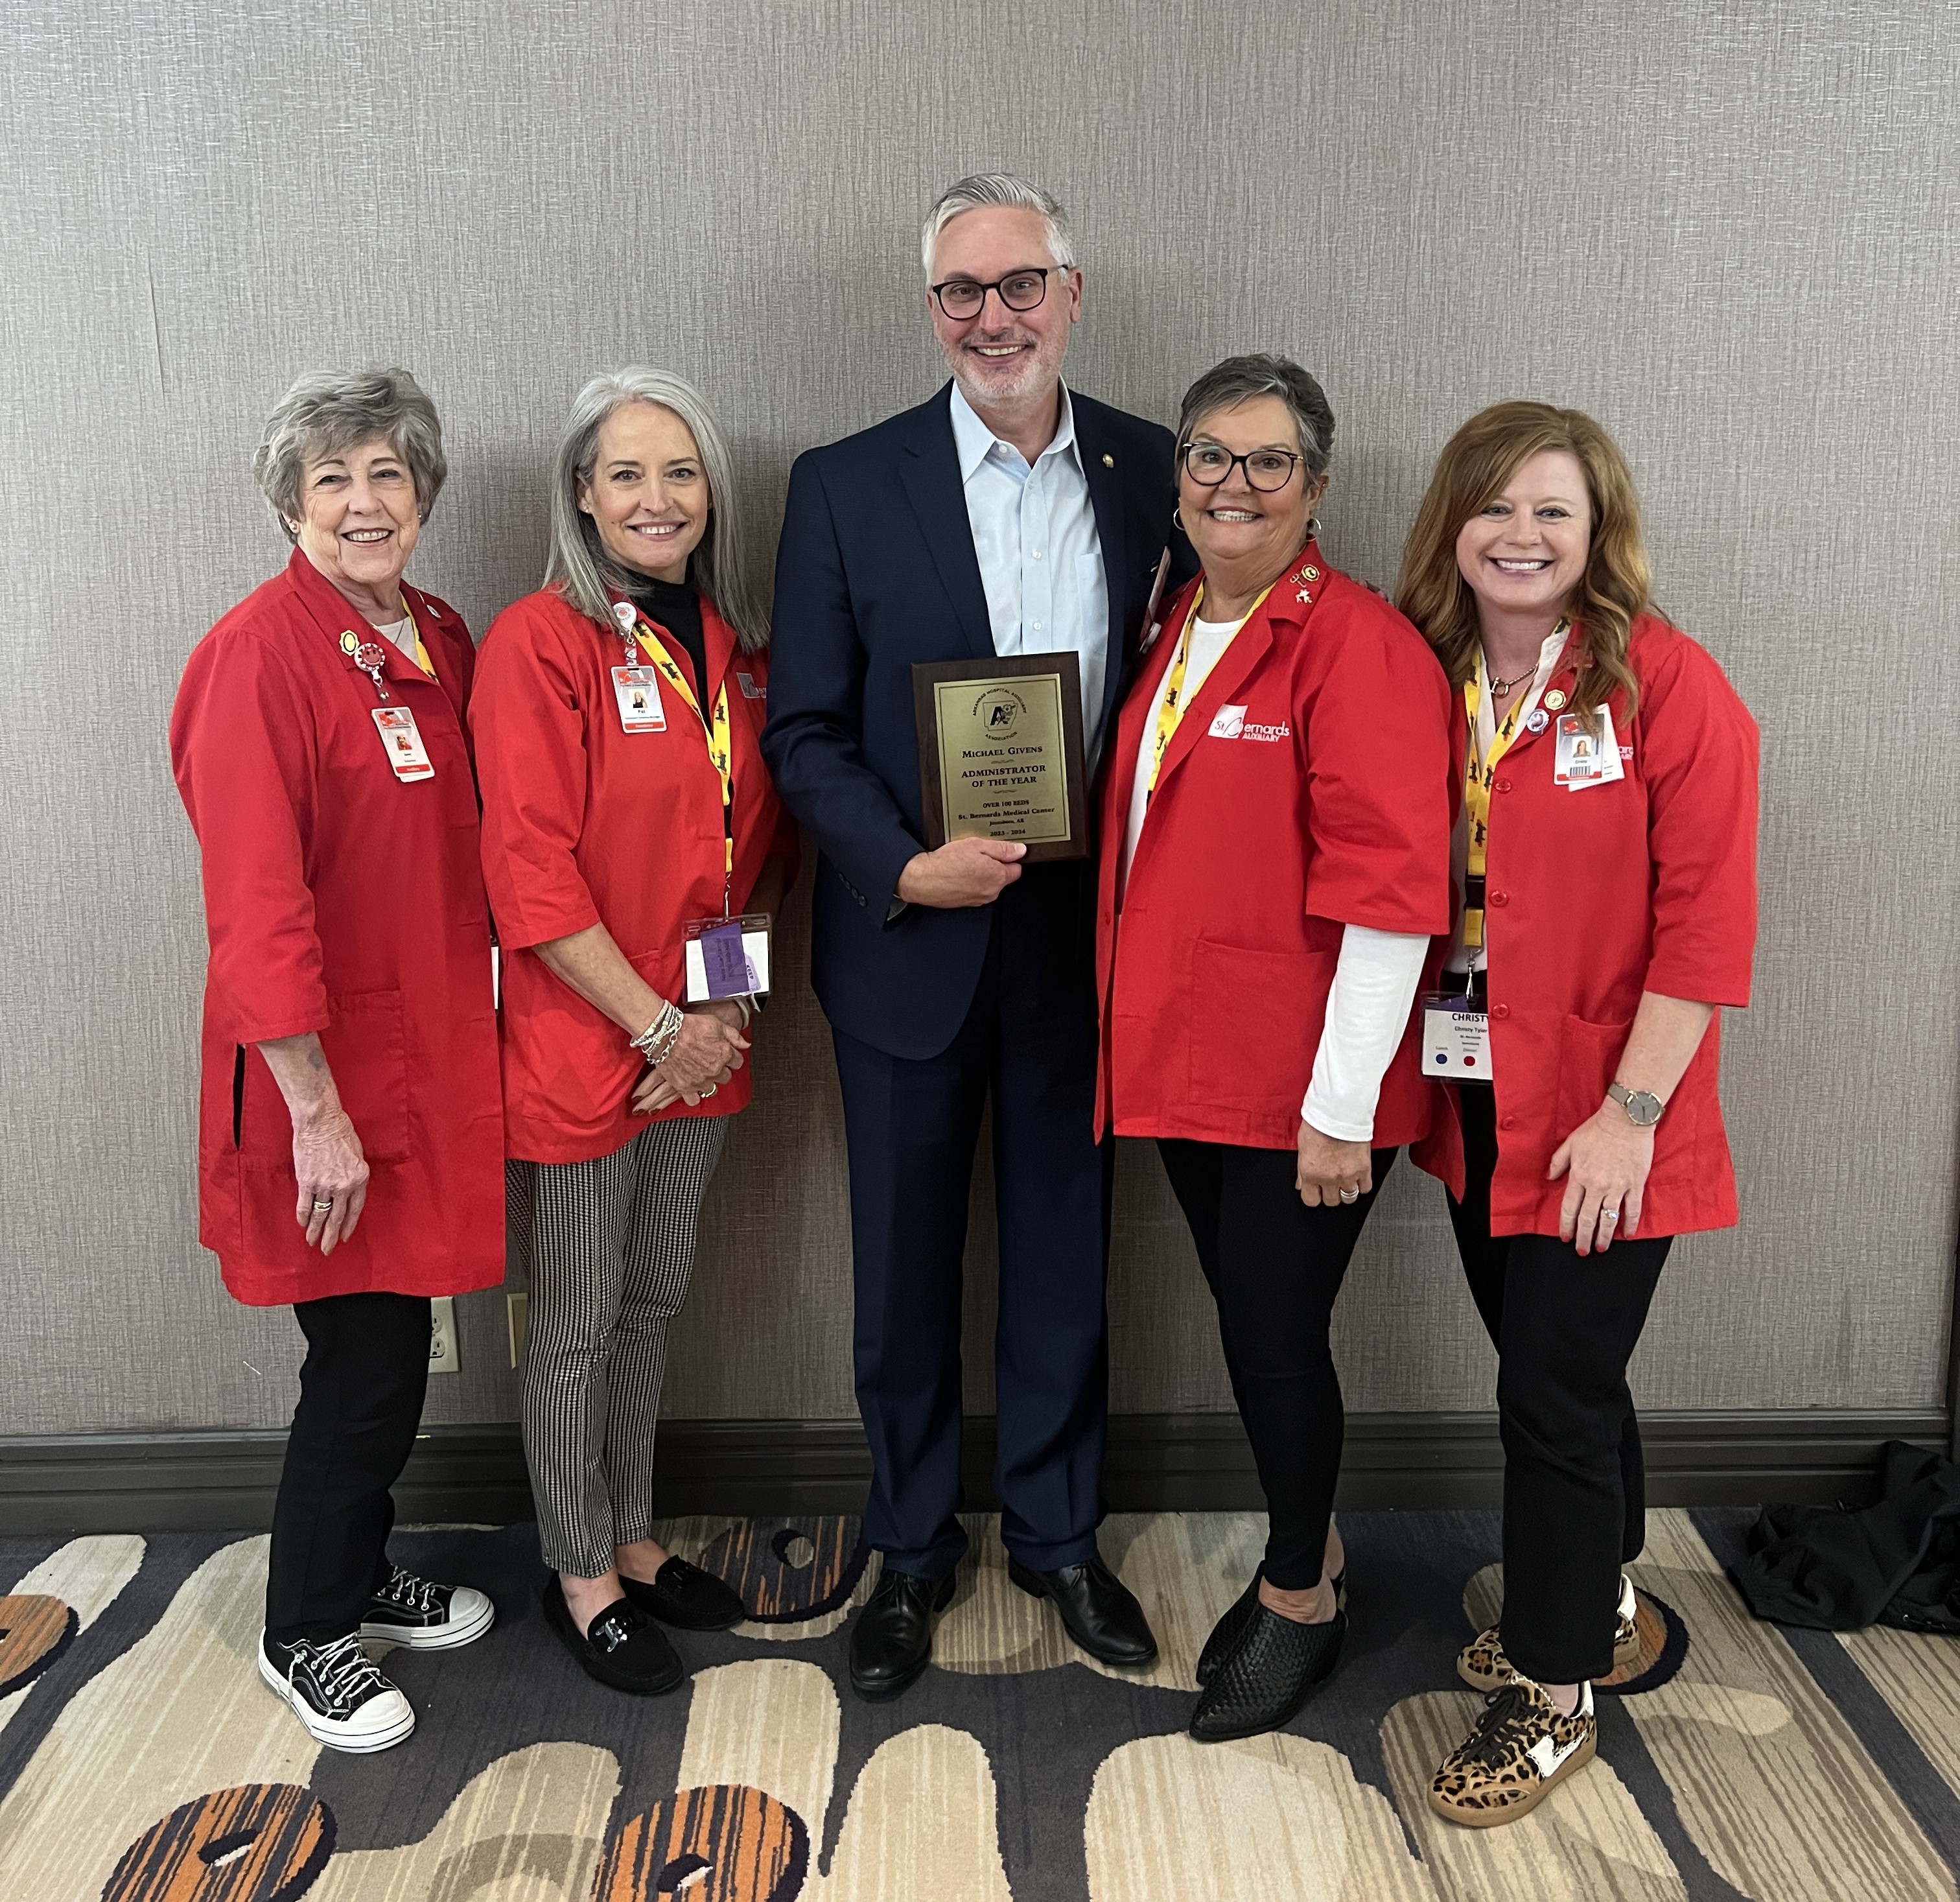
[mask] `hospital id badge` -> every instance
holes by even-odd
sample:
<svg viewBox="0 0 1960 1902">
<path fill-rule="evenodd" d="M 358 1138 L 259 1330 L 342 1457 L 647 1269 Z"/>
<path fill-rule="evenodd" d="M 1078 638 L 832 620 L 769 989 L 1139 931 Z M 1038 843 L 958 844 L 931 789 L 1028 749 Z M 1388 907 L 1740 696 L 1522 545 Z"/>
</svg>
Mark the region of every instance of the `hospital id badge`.
<svg viewBox="0 0 1960 1902">
<path fill-rule="evenodd" d="M 770 987 L 770 919 L 767 914 L 752 914 L 736 917 L 691 920 L 684 926 L 686 986 L 685 1001 L 690 1004 L 767 994 Z"/>
<path fill-rule="evenodd" d="M 1600 728 L 1596 735 L 1582 717 L 1563 714 L 1557 720 L 1554 782 L 1572 791 L 1619 780 L 1624 776 L 1610 711 L 1602 705 L 1597 711 Z"/>
<path fill-rule="evenodd" d="M 390 763 L 398 779 L 407 782 L 433 777 L 434 768 L 419 735 L 412 711 L 399 702 L 378 706 L 371 709 Z"/>
<path fill-rule="evenodd" d="M 628 733 L 665 731 L 666 723 L 656 671 L 653 667 L 628 664 L 613 667 L 611 672 L 623 730 Z"/>
<path fill-rule="evenodd" d="M 1422 1066 L 1425 1073 L 1444 1080 L 1488 1084 L 1492 1081 L 1487 999 L 1452 992 L 1426 993 L 1421 999 L 1423 1015 Z"/>
</svg>

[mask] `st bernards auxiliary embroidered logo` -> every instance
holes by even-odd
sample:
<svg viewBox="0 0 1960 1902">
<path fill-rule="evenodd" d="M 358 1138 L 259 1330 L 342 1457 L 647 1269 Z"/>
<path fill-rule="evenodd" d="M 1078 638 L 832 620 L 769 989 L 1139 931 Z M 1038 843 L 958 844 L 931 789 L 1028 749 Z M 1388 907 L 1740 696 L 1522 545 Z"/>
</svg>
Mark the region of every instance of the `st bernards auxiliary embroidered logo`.
<svg viewBox="0 0 1960 1902">
<path fill-rule="evenodd" d="M 1280 742 L 1291 738 L 1291 729 L 1289 723 L 1268 724 L 1250 722 L 1246 718 L 1246 706 L 1223 706 L 1216 715 L 1208 730 L 1208 737 L 1224 739 L 1242 739 L 1271 743 Z"/>
</svg>

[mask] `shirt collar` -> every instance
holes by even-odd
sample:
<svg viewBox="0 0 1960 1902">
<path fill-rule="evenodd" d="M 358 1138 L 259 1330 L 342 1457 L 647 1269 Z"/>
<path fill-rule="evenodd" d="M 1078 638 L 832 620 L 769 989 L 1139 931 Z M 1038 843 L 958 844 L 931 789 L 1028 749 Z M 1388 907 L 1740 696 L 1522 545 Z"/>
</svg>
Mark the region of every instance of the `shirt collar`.
<svg viewBox="0 0 1960 1902">
<path fill-rule="evenodd" d="M 963 485 L 967 484 L 996 446 L 1007 457 L 1020 459 L 1020 451 L 998 438 L 972 408 L 956 381 L 951 395 L 951 419 Z M 1080 471 L 1080 456 L 1074 430 L 1071 400 L 1064 382 L 1059 385 L 1060 409 L 1057 432 L 1037 460 L 1058 452 L 1065 452 Z"/>
</svg>

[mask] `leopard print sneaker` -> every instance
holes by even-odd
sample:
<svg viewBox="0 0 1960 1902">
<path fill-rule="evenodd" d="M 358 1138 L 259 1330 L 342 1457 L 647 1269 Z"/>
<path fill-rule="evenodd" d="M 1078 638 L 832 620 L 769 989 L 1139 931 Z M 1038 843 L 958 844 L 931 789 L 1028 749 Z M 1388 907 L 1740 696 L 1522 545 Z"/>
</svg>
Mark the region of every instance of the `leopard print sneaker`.
<svg viewBox="0 0 1960 1902">
<path fill-rule="evenodd" d="M 1487 1700 L 1486 1708 L 1467 1738 L 1445 1759 L 1431 1783 L 1428 1801 L 1432 1811 L 1448 1820 L 1474 1827 L 1507 1824 L 1529 1813 L 1556 1785 L 1592 1760 L 1596 1750 L 1597 1727 L 1590 1684 L 1581 1685 L 1579 1705 L 1570 1716 L 1560 1713 L 1544 1690 L 1529 1679 L 1514 1676 Z"/>
<path fill-rule="evenodd" d="M 1502 1648 L 1500 1627 L 1494 1626 L 1480 1633 L 1458 1655 L 1456 1666 L 1459 1679 L 1472 1688 L 1488 1694 L 1500 1688 L 1516 1674 Z M 1625 1669 L 1637 1661 L 1640 1654 L 1640 1640 L 1636 1623 L 1637 1601 L 1632 1583 L 1623 1574 L 1615 1631 L 1614 1661 L 1615 1669 Z"/>
</svg>

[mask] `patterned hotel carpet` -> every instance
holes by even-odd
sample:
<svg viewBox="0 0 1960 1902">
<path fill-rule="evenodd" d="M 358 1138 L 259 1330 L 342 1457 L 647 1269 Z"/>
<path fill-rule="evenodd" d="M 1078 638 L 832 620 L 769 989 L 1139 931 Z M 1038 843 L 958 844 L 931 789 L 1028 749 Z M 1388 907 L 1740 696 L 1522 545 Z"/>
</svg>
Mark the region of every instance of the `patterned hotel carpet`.
<svg viewBox="0 0 1960 1902">
<path fill-rule="evenodd" d="M 1430 1769 L 1478 1706 L 1451 1675 L 1452 1652 L 1496 1601 L 1494 1518 L 1439 1513 L 1346 1515 L 1354 1627 L 1342 1669 L 1283 1736 L 1206 1749 L 1184 1738 L 1196 1649 L 1249 1570 L 1262 1528 L 1252 1515 L 1153 1515 L 1111 1520 L 1103 1548 L 1149 1607 L 1164 1649 L 1153 1671 L 1128 1678 L 1081 1661 L 1039 1607 L 1013 1589 L 985 1520 L 926 1679 L 893 1707 L 860 1703 L 844 1681 L 848 1609 L 680 1642 L 695 1674 L 688 1689 L 657 1701 L 618 1698 L 586 1681 L 541 1624 L 532 1528 L 431 1530 L 402 1535 L 398 1554 L 432 1575 L 468 1579 L 494 1591 L 501 1619 L 488 1639 L 454 1655 L 393 1655 L 421 1723 L 404 1747 L 367 1759 L 319 1751 L 254 1673 L 263 1541 L 183 1535 L 0 1543 L 0 1902 L 609 1902 L 669 1896 L 693 1902 L 1171 1902 L 1191 1897 L 1357 1902 L 1960 1900 L 1960 1641 L 1876 1631 L 1844 1639 L 1754 1624 L 1723 1575 L 1748 1515 L 1656 1512 L 1639 1583 L 1649 1654 L 1625 1695 L 1602 1699 L 1600 1760 L 1522 1824 L 1482 1833 L 1434 1822 L 1421 1801 Z M 778 1618 L 849 1591 L 852 1523 L 692 1520 L 667 1528 L 668 1543 L 716 1563 Z"/>
</svg>

